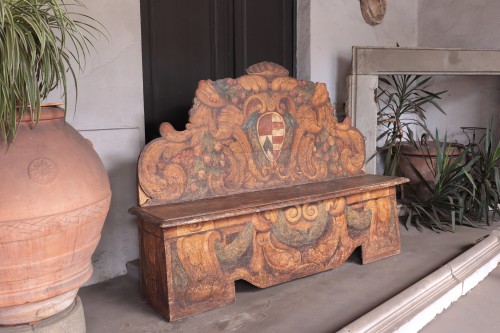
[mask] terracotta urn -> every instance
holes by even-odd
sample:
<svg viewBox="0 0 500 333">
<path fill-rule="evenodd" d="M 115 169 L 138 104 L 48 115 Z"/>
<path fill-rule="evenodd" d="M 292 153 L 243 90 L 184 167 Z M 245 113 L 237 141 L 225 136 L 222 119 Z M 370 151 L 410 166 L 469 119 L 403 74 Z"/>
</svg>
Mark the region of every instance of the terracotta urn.
<svg viewBox="0 0 500 333">
<path fill-rule="evenodd" d="M 99 241 L 103 224 L 109 208 L 111 193 L 108 176 L 101 161 L 89 141 L 83 138 L 75 129 L 65 122 L 63 109 L 56 107 L 43 108 L 38 123 L 35 127 L 28 114 L 24 117 L 13 144 L 9 146 L 1 142 L 0 161 L 0 325 L 14 325 L 37 321 L 54 315 L 71 305 L 79 288 L 92 274 L 91 256 Z"/>
</svg>

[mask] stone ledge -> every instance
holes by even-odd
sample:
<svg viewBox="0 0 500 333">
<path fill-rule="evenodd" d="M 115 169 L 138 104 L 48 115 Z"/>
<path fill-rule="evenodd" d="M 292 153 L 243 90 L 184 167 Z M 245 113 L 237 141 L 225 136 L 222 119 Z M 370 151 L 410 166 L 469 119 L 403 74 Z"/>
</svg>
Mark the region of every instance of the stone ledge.
<svg viewBox="0 0 500 333">
<path fill-rule="evenodd" d="M 479 243 L 442 267 L 397 295 L 340 330 L 339 333 L 365 332 L 417 332 L 427 324 L 450 305 L 464 295 L 474 287 L 496 268 L 500 261 L 500 228 L 491 232 L 489 236 Z"/>
</svg>

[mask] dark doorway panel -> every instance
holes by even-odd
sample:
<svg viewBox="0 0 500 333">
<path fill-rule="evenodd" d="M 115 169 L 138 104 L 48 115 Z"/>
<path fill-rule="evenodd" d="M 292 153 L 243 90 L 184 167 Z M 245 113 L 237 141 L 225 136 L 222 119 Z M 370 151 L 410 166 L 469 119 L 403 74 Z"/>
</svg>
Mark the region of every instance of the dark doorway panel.
<svg viewBox="0 0 500 333">
<path fill-rule="evenodd" d="M 271 61 L 280 64 L 289 70 L 294 75 L 295 59 L 295 1 L 277 0 L 234 0 L 235 10 L 235 36 L 234 40 L 235 48 L 235 71 L 234 76 L 240 76 L 244 74 L 244 70 L 251 65 L 263 61 Z"/>
<path fill-rule="evenodd" d="M 244 69 L 250 65 L 264 60 L 278 63 L 287 68 L 291 74 L 295 74 L 295 16 L 296 0 L 141 0 L 141 20 L 142 28 L 146 142 L 159 136 L 158 129 L 161 122 L 169 122 L 178 130 L 184 129 L 197 85 L 200 80 L 209 78 L 213 80 L 228 77 L 236 77 L 244 74 Z"/>
</svg>

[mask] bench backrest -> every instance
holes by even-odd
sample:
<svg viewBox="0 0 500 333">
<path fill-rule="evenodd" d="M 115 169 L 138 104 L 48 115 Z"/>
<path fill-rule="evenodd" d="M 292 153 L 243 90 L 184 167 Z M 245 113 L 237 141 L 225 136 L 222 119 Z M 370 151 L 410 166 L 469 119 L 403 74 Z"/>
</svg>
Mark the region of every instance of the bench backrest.
<svg viewBox="0 0 500 333">
<path fill-rule="evenodd" d="M 348 117 L 341 124 L 336 121 L 325 84 L 289 78 L 287 69 L 272 63 L 264 62 L 251 66 L 246 70 L 248 74 L 236 79 L 208 80 L 199 82 L 189 120 L 185 131 L 177 131 L 167 122 L 160 126 L 161 137 L 150 142 L 143 150 L 139 159 L 138 171 L 139 187 L 139 205 L 146 206 L 192 200 L 328 180 L 338 178 L 364 174 L 365 149 L 363 137 L 359 131 L 351 126 Z"/>
</svg>

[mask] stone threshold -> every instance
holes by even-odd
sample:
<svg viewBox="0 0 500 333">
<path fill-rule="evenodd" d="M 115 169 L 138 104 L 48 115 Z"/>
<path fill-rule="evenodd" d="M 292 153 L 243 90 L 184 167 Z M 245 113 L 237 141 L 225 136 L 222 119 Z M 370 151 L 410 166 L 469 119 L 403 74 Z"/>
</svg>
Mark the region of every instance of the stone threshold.
<svg viewBox="0 0 500 333">
<path fill-rule="evenodd" d="M 439 314 L 477 285 L 497 267 L 500 261 L 500 229 L 495 229 L 487 237 L 470 249 L 421 280 L 337 332 L 340 333 L 365 332 L 417 332 L 425 326 Z"/>
</svg>

